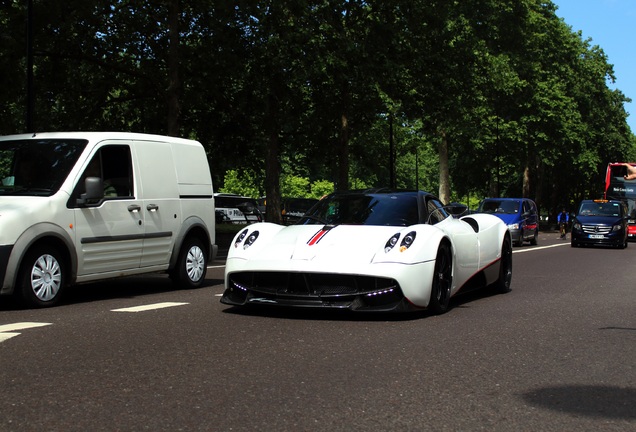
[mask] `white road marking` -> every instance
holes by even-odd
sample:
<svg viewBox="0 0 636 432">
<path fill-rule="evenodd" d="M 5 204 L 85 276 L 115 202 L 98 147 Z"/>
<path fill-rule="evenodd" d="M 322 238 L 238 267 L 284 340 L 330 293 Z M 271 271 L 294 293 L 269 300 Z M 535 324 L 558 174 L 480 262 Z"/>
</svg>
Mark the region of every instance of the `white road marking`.
<svg viewBox="0 0 636 432">
<path fill-rule="evenodd" d="M 20 330 L 51 325 L 52 323 L 25 322 L 19 322 L 21 323 L 16 323 L 4 325 L 0 325 L 0 343 L 14 337 L 22 334 L 14 330 Z"/>
<path fill-rule="evenodd" d="M 116 309 L 110 311 L 117 312 L 136 312 L 152 310 L 171 307 L 185 305 L 190 304 L 183 302 L 161 302 L 163 303 L 150 304 L 148 305 L 132 307 Z"/>
<path fill-rule="evenodd" d="M 0 325 L 0 333 L 26 329 L 51 325 L 52 323 L 25 322 L 24 322 L 17 323 L 4 325 Z"/>
<path fill-rule="evenodd" d="M 0 333 L 0 343 L 5 341 L 13 337 L 20 335 L 20 333 L 12 333 L 6 332 L 8 333 Z"/>
<path fill-rule="evenodd" d="M 551 245 L 547 246 L 534 247 L 529 249 L 515 250 L 513 250 L 513 253 L 521 253 L 534 251 L 538 250 L 545 249 L 562 246 L 570 246 L 570 245 L 569 241 L 568 243 L 564 243 Z"/>
</svg>

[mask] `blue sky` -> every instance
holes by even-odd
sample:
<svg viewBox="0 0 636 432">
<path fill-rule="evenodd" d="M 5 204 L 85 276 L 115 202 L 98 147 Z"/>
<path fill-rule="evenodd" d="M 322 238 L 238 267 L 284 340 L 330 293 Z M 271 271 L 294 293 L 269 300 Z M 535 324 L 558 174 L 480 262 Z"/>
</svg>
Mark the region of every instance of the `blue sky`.
<svg viewBox="0 0 636 432">
<path fill-rule="evenodd" d="M 575 32 L 580 30 L 584 39 L 591 38 L 591 44 L 600 46 L 608 57 L 608 62 L 613 65 L 616 81 L 610 88 L 617 88 L 634 101 L 625 105 L 626 110 L 630 115 L 627 120 L 633 133 L 636 133 L 636 0 L 551 0 L 558 8 L 557 13 Z"/>
</svg>

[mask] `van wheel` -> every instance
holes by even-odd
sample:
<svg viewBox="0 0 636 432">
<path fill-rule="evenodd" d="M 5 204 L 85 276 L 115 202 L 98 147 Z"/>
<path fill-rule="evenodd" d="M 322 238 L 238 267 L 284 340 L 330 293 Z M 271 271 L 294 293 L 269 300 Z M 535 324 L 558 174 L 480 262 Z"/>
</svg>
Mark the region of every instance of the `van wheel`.
<svg viewBox="0 0 636 432">
<path fill-rule="evenodd" d="M 175 283 L 184 288 L 198 288 L 203 284 L 207 270 L 207 266 L 208 258 L 207 253 L 202 241 L 197 238 L 188 238 L 184 242 L 180 251 L 177 263 L 170 276 Z"/>
<path fill-rule="evenodd" d="M 37 307 L 48 307 L 56 305 L 60 299 L 66 279 L 66 268 L 61 254 L 55 247 L 49 246 L 37 246 L 29 251 L 25 256 L 22 262 L 18 276 L 18 284 L 22 298 L 27 305 Z"/>
</svg>

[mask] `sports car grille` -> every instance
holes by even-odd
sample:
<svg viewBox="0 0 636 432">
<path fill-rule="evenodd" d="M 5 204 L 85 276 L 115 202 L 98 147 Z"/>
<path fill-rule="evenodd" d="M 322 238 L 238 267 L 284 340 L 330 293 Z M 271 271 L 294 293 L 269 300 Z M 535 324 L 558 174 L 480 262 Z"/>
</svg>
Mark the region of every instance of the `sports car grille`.
<svg viewBox="0 0 636 432">
<path fill-rule="evenodd" d="M 325 297 L 335 297 L 357 295 L 373 295 L 380 294 L 389 290 L 396 290 L 398 286 L 395 279 L 356 275 L 282 272 L 241 272 L 230 275 L 230 286 L 245 290 L 266 294 L 274 294 L 278 296 Z"/>
<path fill-rule="evenodd" d="M 585 223 L 582 227 L 583 232 L 589 234 L 606 234 L 610 233 L 612 228 L 611 226 L 597 225 L 585 225 Z"/>
</svg>

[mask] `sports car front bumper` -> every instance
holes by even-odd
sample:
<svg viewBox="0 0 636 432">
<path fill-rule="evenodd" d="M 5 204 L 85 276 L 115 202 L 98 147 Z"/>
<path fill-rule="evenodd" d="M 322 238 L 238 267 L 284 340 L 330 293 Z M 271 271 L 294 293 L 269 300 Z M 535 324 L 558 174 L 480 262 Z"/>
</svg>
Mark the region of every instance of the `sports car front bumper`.
<svg viewBox="0 0 636 432">
<path fill-rule="evenodd" d="M 348 309 L 354 311 L 395 311 L 400 312 L 418 309 L 406 300 L 397 282 L 393 279 L 380 277 L 340 274 L 285 272 L 241 272 L 231 274 L 228 278 L 228 286 L 223 295 L 221 303 L 238 306 L 251 305 L 260 305 L 313 308 Z"/>
</svg>

